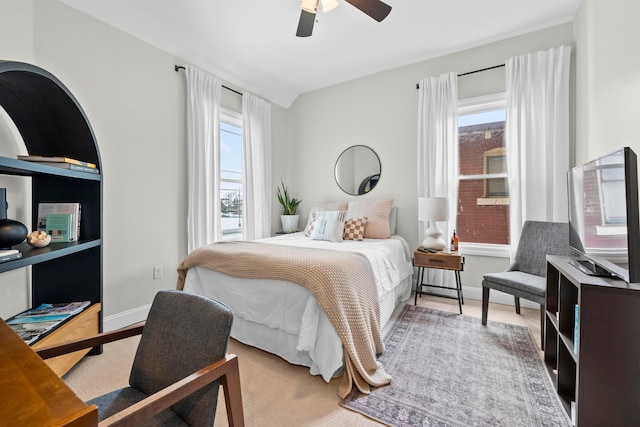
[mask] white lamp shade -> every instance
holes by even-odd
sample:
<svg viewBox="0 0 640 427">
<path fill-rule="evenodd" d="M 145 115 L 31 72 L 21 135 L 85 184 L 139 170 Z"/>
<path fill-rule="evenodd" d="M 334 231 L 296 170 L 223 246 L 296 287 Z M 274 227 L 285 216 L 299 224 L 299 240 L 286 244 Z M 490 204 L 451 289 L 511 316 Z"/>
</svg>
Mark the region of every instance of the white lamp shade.
<svg viewBox="0 0 640 427">
<path fill-rule="evenodd" d="M 334 9 L 338 6 L 338 0 L 321 0 L 323 11 L 324 12 L 328 12 Z"/>
<path fill-rule="evenodd" d="M 449 218 L 449 207 L 448 198 L 444 197 L 419 197 L 418 216 L 419 220 L 424 221 L 447 221 Z"/>
<path fill-rule="evenodd" d="M 307 12 L 316 14 L 317 8 L 318 0 L 301 0 L 301 9 Z"/>
</svg>

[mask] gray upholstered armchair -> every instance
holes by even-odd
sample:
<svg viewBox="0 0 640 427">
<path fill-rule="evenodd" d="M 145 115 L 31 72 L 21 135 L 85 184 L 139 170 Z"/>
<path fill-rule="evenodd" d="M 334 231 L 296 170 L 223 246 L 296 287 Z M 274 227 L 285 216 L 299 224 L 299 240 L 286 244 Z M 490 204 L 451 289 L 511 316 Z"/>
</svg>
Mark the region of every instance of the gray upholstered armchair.
<svg viewBox="0 0 640 427">
<path fill-rule="evenodd" d="M 244 426 L 237 356 L 226 353 L 233 317 L 231 310 L 223 304 L 206 297 L 181 291 L 160 291 L 156 295 L 145 323 L 139 324 L 64 344 L 37 349 L 37 353 L 44 359 L 140 334 L 141 336 L 129 379 L 130 386 L 104 395 L 87 402 L 98 406 L 99 426 L 131 425 L 142 426 L 213 426 L 218 398 L 219 385 L 223 386 L 230 426 Z"/>
<path fill-rule="evenodd" d="M 511 264 L 504 272 L 487 274 L 483 275 L 482 318 L 482 324 L 486 326 L 490 288 L 514 295 L 516 313 L 520 314 L 520 297 L 540 304 L 541 333 L 544 333 L 545 306 L 546 276 L 546 255 L 558 255 L 571 256 L 569 245 L 569 228 L 567 223 L 544 222 L 538 221 L 526 221 L 523 227 L 515 258 Z"/>
</svg>

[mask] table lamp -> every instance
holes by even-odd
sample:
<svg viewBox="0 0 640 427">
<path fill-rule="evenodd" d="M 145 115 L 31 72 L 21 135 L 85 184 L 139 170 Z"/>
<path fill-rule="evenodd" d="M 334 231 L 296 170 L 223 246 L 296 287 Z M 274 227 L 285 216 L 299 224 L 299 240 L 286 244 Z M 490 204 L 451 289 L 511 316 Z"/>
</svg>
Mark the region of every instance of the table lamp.
<svg viewBox="0 0 640 427">
<path fill-rule="evenodd" d="M 422 244 L 423 247 L 436 250 L 442 250 L 446 247 L 446 243 L 442 238 L 442 232 L 437 223 L 439 221 L 448 221 L 449 217 L 448 198 L 444 197 L 419 197 L 418 219 L 422 221 L 430 222 L 430 226 L 425 232 L 425 238 Z"/>
</svg>

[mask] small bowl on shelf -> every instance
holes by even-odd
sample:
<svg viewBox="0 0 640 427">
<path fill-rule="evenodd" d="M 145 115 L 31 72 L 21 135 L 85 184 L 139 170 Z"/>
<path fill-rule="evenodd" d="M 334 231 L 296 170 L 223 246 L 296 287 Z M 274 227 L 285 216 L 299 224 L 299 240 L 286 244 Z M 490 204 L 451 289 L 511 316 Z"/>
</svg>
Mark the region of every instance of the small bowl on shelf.
<svg viewBox="0 0 640 427">
<path fill-rule="evenodd" d="M 51 236 L 46 233 L 47 232 L 41 231 L 34 231 L 27 236 L 27 242 L 30 246 L 38 248 L 44 247 L 50 244 L 51 240 Z"/>
</svg>

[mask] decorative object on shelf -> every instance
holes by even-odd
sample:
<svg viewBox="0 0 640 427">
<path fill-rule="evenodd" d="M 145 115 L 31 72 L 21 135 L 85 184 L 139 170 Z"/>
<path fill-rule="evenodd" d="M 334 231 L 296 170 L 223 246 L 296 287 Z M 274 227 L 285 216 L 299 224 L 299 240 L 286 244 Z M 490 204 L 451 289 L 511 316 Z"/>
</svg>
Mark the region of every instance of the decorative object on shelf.
<svg viewBox="0 0 640 427">
<path fill-rule="evenodd" d="M 28 231 L 25 225 L 18 221 L 7 219 L 7 208 L 8 206 L 6 200 L 6 188 L 0 188 L 0 249 L 11 249 L 11 247 L 24 241 L 27 236 Z"/>
<path fill-rule="evenodd" d="M 450 249 L 453 253 L 454 252 L 458 250 L 459 239 L 457 235 L 456 236 L 456 231 L 454 228 L 453 232 L 452 239 L 451 237 Z"/>
<path fill-rule="evenodd" d="M 51 236 L 51 240 L 55 242 L 72 242 L 71 236 L 73 228 L 72 221 L 73 223 L 73 214 L 63 213 L 61 214 L 48 214 L 46 218 L 46 233 Z"/>
<path fill-rule="evenodd" d="M 449 219 L 448 198 L 444 197 L 419 197 L 418 218 L 421 221 L 430 222 L 430 226 L 425 232 L 425 238 L 422 244 L 423 247 L 438 250 L 442 250 L 446 247 L 446 243 L 442 238 L 443 233 L 436 222 L 441 221 L 446 221 Z"/>
<path fill-rule="evenodd" d="M 51 236 L 44 231 L 32 231 L 27 237 L 27 242 L 30 246 L 35 247 L 44 247 L 48 245 L 51 241 Z"/>
<path fill-rule="evenodd" d="M 39 203 L 38 208 L 37 229 L 40 231 L 46 231 L 46 226 L 47 216 L 50 214 L 72 214 L 72 227 L 70 232 L 69 241 L 78 241 L 80 234 L 81 212 L 81 203 Z"/>
<path fill-rule="evenodd" d="M 299 215 L 296 214 L 298 205 L 303 201 L 289 196 L 288 189 L 281 180 L 281 188 L 280 185 L 277 189 L 278 202 L 283 206 L 284 213 L 281 217 L 282 228 L 283 232 L 289 233 L 297 231 L 299 219 Z"/>
</svg>

